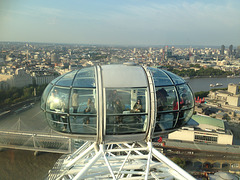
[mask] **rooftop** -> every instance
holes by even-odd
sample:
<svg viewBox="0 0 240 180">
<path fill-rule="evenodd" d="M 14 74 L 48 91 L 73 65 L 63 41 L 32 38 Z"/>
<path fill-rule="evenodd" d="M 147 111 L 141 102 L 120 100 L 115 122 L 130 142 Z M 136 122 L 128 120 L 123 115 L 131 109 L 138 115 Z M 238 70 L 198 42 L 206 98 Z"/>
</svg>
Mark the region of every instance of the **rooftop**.
<svg viewBox="0 0 240 180">
<path fill-rule="evenodd" d="M 224 121 L 219 119 L 214 118 L 206 116 L 194 115 L 192 117 L 193 121 L 194 119 L 197 123 L 202 124 L 204 124 L 209 125 L 223 129 L 225 128 Z"/>
</svg>

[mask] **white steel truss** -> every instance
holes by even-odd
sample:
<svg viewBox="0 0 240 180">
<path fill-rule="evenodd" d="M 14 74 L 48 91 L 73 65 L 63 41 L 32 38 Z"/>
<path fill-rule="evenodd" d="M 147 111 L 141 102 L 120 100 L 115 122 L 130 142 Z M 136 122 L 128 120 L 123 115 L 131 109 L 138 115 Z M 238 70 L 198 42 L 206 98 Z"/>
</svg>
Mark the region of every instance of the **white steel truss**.
<svg viewBox="0 0 240 180">
<path fill-rule="evenodd" d="M 72 154 L 63 157 L 58 160 L 52 170 L 50 170 L 48 175 L 48 179 L 53 179 L 66 180 L 71 179 L 75 180 L 82 179 L 105 179 L 103 180 L 110 179 L 118 180 L 123 179 L 133 180 L 148 179 L 156 179 L 154 180 L 163 179 L 180 179 L 191 180 L 196 178 L 193 177 L 166 157 L 153 147 L 151 142 L 145 143 L 141 143 L 137 142 L 133 143 L 109 144 L 108 145 L 86 142 L 81 147 Z"/>
</svg>

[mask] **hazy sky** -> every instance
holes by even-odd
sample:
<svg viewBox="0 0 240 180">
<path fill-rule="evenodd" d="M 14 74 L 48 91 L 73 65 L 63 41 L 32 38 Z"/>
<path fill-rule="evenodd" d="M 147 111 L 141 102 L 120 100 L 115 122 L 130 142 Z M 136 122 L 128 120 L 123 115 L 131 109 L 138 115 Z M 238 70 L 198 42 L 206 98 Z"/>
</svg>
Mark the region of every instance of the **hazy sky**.
<svg viewBox="0 0 240 180">
<path fill-rule="evenodd" d="M 132 0 L 61 0 L 0 0 L 0 41 L 48 42 L 65 43 L 96 44 L 136 45 L 220 45 L 228 46 L 231 44 L 236 45 L 240 45 L 240 0 L 198 0 Z"/>
</svg>

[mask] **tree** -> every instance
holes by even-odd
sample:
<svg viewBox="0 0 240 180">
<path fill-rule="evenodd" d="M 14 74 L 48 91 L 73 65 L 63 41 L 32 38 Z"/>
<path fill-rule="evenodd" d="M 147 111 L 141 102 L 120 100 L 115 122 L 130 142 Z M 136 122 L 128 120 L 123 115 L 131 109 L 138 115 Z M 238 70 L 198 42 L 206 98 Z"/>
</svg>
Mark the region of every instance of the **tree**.
<svg viewBox="0 0 240 180">
<path fill-rule="evenodd" d="M 173 157 L 172 160 L 173 162 L 182 168 L 184 168 L 184 167 L 186 164 L 186 162 L 180 158 L 178 157 Z"/>
<path fill-rule="evenodd" d="M 207 96 L 209 93 L 209 91 L 199 91 L 201 92 L 196 92 L 195 95 L 196 99 L 198 96 L 200 98 L 207 97 Z"/>
<path fill-rule="evenodd" d="M 186 69 L 179 71 L 181 70 L 173 69 L 171 72 L 172 72 L 178 75 L 183 77 L 186 76 L 192 77 L 197 76 L 226 76 L 231 75 L 234 73 L 229 71 L 224 71 L 217 69 L 211 68 L 213 67 L 205 68 L 202 67 L 198 70 L 188 69 L 184 70 Z M 170 72 L 170 68 L 169 70 Z"/>
</svg>

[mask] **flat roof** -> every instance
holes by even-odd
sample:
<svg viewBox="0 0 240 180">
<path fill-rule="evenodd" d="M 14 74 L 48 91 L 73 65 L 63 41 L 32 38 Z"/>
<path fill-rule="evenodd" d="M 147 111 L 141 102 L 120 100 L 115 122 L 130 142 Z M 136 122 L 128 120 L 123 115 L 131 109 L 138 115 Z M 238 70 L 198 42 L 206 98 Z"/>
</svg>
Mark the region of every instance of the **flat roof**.
<svg viewBox="0 0 240 180">
<path fill-rule="evenodd" d="M 224 121 L 219 119 L 214 118 L 206 116 L 197 115 L 193 115 L 192 118 L 194 120 L 200 124 L 205 124 L 217 127 L 223 129 L 225 129 Z"/>
</svg>

